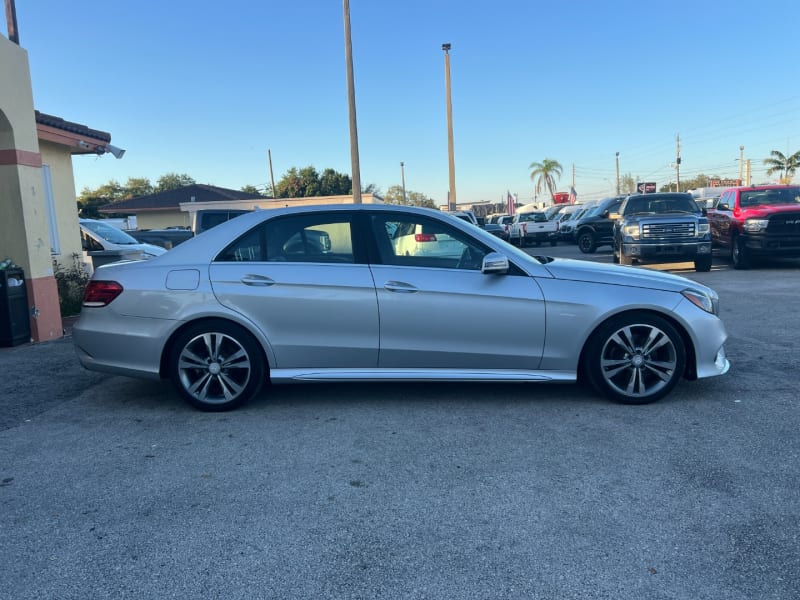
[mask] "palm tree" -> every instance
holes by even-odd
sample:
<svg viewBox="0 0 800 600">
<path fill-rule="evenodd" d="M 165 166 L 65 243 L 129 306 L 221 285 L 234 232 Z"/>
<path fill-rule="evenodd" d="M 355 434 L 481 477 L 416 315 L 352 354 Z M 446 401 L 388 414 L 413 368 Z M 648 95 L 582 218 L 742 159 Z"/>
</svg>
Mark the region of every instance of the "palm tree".
<svg viewBox="0 0 800 600">
<path fill-rule="evenodd" d="M 798 168 L 800 168 L 800 150 L 789 156 L 786 156 L 778 150 L 772 150 L 770 158 L 764 159 L 764 164 L 769 166 L 767 171 L 767 175 L 773 175 L 775 172 L 781 174 L 781 182 L 785 183 L 789 183 Z"/>
<path fill-rule="evenodd" d="M 556 178 L 560 178 L 562 174 L 562 165 L 556 160 L 546 158 L 541 162 L 532 162 L 528 168 L 532 170 L 530 176 L 531 180 L 535 182 L 535 194 L 542 194 L 542 190 L 546 187 L 550 194 L 551 202 L 554 198 L 554 190 L 556 182 Z"/>
</svg>

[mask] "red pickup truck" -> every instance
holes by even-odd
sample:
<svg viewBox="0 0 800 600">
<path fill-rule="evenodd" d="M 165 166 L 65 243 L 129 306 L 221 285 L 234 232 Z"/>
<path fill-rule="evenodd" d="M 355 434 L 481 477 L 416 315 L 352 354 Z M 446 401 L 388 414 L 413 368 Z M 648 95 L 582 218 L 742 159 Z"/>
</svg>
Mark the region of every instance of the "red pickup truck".
<svg viewBox="0 0 800 600">
<path fill-rule="evenodd" d="M 800 185 L 763 185 L 750 187 L 739 187 L 726 190 L 707 213 L 713 245 L 729 250 L 734 269 L 747 269 L 756 256 L 800 257 Z"/>
</svg>

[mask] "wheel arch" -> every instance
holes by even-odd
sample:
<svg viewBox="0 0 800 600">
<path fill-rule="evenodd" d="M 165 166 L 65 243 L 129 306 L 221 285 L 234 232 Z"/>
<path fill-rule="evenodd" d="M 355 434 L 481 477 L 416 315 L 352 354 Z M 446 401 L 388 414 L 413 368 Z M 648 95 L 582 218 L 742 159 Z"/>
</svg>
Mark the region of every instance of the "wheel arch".
<svg viewBox="0 0 800 600">
<path fill-rule="evenodd" d="M 673 326 L 680 336 L 686 353 L 686 359 L 683 377 L 689 380 L 697 380 L 696 355 L 694 343 L 685 326 L 671 314 L 658 310 L 637 308 L 606 315 L 604 319 L 598 322 L 583 342 L 579 357 L 577 375 L 579 380 L 586 380 L 586 355 L 591 342 L 599 329 L 609 321 L 623 316 L 652 315 L 663 319 Z"/>
<path fill-rule="evenodd" d="M 171 333 L 167 341 L 162 349 L 159 365 L 159 376 L 163 379 L 169 379 L 169 361 L 174 348 L 175 340 L 186 330 L 199 324 L 210 326 L 216 323 L 225 323 L 242 329 L 255 340 L 260 352 L 260 358 L 263 363 L 267 380 L 269 380 L 270 368 L 270 361 L 265 348 L 265 340 L 258 335 L 253 333 L 252 329 L 237 320 L 221 316 L 201 316 L 183 323 Z"/>
</svg>

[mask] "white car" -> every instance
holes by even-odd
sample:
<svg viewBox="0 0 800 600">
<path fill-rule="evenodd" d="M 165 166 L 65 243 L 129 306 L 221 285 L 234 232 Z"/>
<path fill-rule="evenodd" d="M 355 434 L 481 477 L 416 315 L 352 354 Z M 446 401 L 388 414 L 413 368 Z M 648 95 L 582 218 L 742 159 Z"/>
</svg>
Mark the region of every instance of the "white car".
<svg viewBox="0 0 800 600">
<path fill-rule="evenodd" d="M 127 233 L 101 220 L 79 219 L 83 249 L 90 252 L 95 251 L 139 251 L 141 255 L 136 258 L 149 259 L 163 254 L 168 251 L 162 247 L 151 244 L 141 243 Z"/>
<path fill-rule="evenodd" d="M 393 233 L 392 243 L 396 254 L 407 256 L 454 258 L 458 259 L 463 251 L 463 245 L 445 232 L 445 230 L 435 224 L 424 224 L 402 223 Z"/>
</svg>

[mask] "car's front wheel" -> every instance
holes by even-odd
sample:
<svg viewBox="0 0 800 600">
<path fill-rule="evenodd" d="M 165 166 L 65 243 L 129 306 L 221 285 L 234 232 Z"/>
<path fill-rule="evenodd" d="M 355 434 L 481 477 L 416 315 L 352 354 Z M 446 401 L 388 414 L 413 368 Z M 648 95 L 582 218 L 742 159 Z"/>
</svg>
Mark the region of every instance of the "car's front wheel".
<svg viewBox="0 0 800 600">
<path fill-rule="evenodd" d="M 686 362 L 686 350 L 680 334 L 668 321 L 656 315 L 640 313 L 631 313 L 614 317 L 599 327 L 587 343 L 583 365 L 588 379 L 598 392 L 624 404 L 646 404 L 660 399 L 672 390 L 684 373 Z"/>
<path fill-rule="evenodd" d="M 734 269 L 740 270 L 747 269 L 751 266 L 751 257 L 743 239 L 737 235 L 733 237 L 731 244 L 731 259 Z"/>
<path fill-rule="evenodd" d="M 252 335 L 238 325 L 224 321 L 215 320 L 198 323 L 181 332 L 175 340 L 170 357 L 170 376 L 180 395 L 193 406 L 203 411 L 224 411 L 236 408 L 257 394 L 264 381 L 264 362 L 260 347 Z"/>
<path fill-rule="evenodd" d="M 577 243 L 579 250 L 583 253 L 591 254 L 595 252 L 597 248 L 594 238 L 593 234 L 590 232 L 583 232 L 578 236 Z"/>
</svg>

